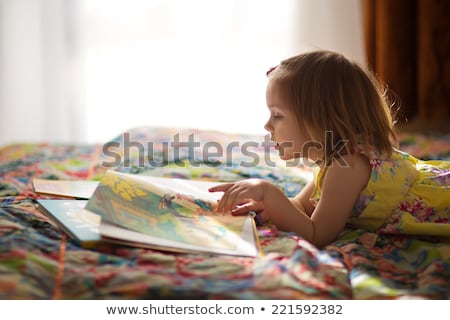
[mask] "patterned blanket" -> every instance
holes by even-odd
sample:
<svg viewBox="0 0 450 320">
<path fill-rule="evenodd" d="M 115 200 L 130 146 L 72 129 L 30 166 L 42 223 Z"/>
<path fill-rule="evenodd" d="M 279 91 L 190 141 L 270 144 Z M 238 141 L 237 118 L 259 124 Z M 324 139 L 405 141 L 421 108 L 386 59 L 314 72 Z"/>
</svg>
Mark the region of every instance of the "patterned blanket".
<svg viewBox="0 0 450 320">
<path fill-rule="evenodd" d="M 450 242 L 417 239 L 403 236 L 392 237 L 358 230 L 347 230 L 331 245 L 319 250 L 296 234 L 281 232 L 271 225 L 258 226 L 258 231 L 264 255 L 256 258 L 249 258 L 202 254 L 185 254 L 104 244 L 96 249 L 81 249 L 45 215 L 39 211 L 35 199 L 49 197 L 34 193 L 30 179 L 37 177 L 49 179 L 99 180 L 108 168 L 130 173 L 190 179 L 231 181 L 249 177 L 257 177 L 271 180 L 290 196 L 297 194 L 310 178 L 310 169 L 301 163 L 285 166 L 265 147 L 267 137 L 195 130 L 178 130 L 174 128 L 135 128 L 102 145 L 16 144 L 0 148 L 0 299 L 381 299 L 404 298 L 445 299 L 450 298 Z M 401 135 L 401 148 L 420 158 L 450 158 L 450 136 L 411 135 Z"/>
</svg>

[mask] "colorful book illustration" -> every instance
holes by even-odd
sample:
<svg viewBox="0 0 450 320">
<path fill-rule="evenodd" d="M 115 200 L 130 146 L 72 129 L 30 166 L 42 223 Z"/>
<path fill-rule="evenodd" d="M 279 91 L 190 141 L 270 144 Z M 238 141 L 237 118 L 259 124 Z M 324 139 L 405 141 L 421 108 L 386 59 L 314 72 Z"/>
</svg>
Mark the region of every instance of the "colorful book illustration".
<svg viewBox="0 0 450 320">
<path fill-rule="evenodd" d="M 88 200 L 85 209 L 101 216 L 100 233 L 104 238 L 130 242 L 134 244 L 159 248 L 172 251 L 213 253 L 246 256 L 257 256 L 260 252 L 260 248 L 253 215 L 235 216 L 228 214 L 218 213 L 214 211 L 221 194 L 211 193 L 207 189 L 219 182 L 211 182 L 128 174 L 109 170 L 101 180 L 92 197 Z"/>
<path fill-rule="evenodd" d="M 33 178 L 33 187 L 35 192 L 38 193 L 57 196 L 61 197 L 81 199 L 89 199 L 92 195 L 97 187 L 99 183 L 98 181 L 80 180 L 56 180 Z"/>
</svg>

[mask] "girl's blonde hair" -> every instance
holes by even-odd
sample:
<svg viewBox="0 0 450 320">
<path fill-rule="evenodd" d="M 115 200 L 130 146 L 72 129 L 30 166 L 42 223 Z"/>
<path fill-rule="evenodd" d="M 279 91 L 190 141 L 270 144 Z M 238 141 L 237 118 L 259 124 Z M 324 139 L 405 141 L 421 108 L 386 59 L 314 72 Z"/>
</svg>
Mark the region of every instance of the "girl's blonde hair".
<svg viewBox="0 0 450 320">
<path fill-rule="evenodd" d="M 296 117 L 299 124 L 313 140 L 320 142 L 323 146 L 326 131 L 331 131 L 333 139 L 333 146 L 340 142 L 347 141 L 346 152 L 351 153 L 351 146 L 362 145 L 368 153 L 370 146 L 382 154 L 390 156 L 397 139 L 394 129 L 394 124 L 390 105 L 385 91 L 372 73 L 338 53 L 327 51 L 316 51 L 298 55 L 282 61 L 279 65 L 269 72 L 268 76 L 279 84 L 286 101 L 291 101 L 290 105 Z M 329 159 L 333 150 L 326 149 L 325 157 Z"/>
</svg>

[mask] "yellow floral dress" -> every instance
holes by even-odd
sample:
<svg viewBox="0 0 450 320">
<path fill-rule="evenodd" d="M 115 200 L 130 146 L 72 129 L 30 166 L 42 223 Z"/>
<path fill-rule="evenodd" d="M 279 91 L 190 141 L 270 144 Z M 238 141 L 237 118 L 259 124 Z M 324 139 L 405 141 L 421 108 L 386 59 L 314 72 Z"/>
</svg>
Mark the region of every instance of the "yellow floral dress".
<svg viewBox="0 0 450 320">
<path fill-rule="evenodd" d="M 373 151 L 368 155 L 371 167 L 371 176 L 366 187 L 361 193 L 352 211 L 348 226 L 386 234 L 402 234 L 428 236 L 450 237 L 450 162 L 442 161 L 426 161 L 420 160 L 395 148 L 390 158 L 386 158 Z M 320 198 L 321 188 L 318 181 L 322 181 L 322 177 L 325 171 L 317 167 L 313 169 L 316 188 L 310 201 L 317 203 Z M 362 150 L 358 151 L 365 154 Z"/>
</svg>

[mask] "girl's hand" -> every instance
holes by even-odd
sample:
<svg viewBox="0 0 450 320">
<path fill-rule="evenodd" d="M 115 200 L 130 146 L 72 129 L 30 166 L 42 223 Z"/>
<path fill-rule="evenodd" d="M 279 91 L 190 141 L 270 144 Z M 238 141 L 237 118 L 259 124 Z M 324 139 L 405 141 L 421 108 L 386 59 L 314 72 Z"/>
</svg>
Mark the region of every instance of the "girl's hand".
<svg viewBox="0 0 450 320">
<path fill-rule="evenodd" d="M 262 213 L 264 209 L 264 205 L 262 201 L 260 202 L 252 200 L 247 201 L 249 202 L 242 203 L 238 205 L 234 208 L 231 210 L 231 214 L 234 215 L 239 215 L 246 214 L 250 212 L 255 212 L 256 214 L 260 214 Z"/>
<path fill-rule="evenodd" d="M 263 203 L 268 183 L 266 181 L 259 179 L 249 179 L 231 183 L 227 183 L 216 186 L 209 189 L 210 192 L 216 192 L 220 191 L 224 193 L 220 201 L 216 210 L 219 212 L 226 212 L 231 211 L 231 213 L 236 215 L 252 211 L 262 211 L 264 207 Z"/>
</svg>

